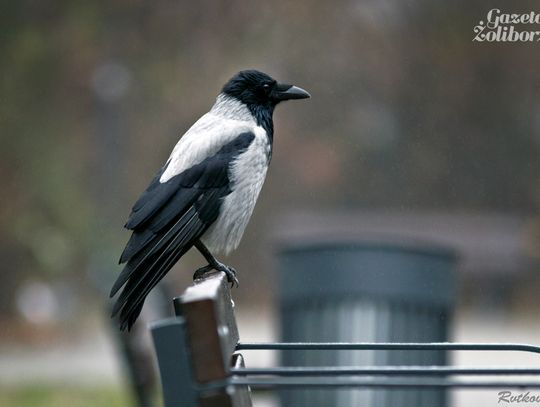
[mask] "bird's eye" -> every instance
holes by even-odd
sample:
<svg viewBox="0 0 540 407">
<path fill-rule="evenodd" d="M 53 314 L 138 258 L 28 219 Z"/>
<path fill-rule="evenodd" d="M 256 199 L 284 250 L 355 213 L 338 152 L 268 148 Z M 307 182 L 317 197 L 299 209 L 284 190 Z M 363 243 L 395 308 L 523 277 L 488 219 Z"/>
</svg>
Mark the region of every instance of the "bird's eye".
<svg viewBox="0 0 540 407">
<path fill-rule="evenodd" d="M 272 91 L 273 87 L 274 89 L 274 84 L 269 82 L 265 83 L 263 83 L 262 87 L 261 85 L 262 91 L 265 97 L 268 97 Z"/>
</svg>

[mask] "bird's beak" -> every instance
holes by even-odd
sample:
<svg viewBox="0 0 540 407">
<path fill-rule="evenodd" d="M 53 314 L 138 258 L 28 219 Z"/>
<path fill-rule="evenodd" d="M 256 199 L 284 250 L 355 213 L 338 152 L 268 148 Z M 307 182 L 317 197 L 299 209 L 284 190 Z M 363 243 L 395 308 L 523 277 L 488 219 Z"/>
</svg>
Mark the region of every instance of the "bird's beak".
<svg viewBox="0 0 540 407">
<path fill-rule="evenodd" d="M 285 84 L 278 84 L 275 88 L 272 95 L 273 99 L 277 102 L 294 99 L 299 99 L 310 98 L 310 94 L 302 88 L 296 86 Z"/>
</svg>

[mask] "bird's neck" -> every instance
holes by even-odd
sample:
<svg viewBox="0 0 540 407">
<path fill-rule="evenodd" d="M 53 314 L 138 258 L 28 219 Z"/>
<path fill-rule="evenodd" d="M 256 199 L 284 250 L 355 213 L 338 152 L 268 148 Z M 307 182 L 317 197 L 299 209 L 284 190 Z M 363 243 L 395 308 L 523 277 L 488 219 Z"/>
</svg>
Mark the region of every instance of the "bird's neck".
<svg viewBox="0 0 540 407">
<path fill-rule="evenodd" d="M 243 121 L 254 121 L 254 117 L 246 105 L 234 98 L 224 94 L 220 94 L 217 98 L 215 103 L 210 112 L 215 115 L 228 119 Z"/>
<path fill-rule="evenodd" d="M 252 105 L 254 106 L 248 107 L 252 115 L 255 119 L 258 125 L 262 127 L 265 131 L 268 137 L 269 142 L 271 147 L 273 142 L 273 114 L 274 106 L 268 106 Z"/>
<path fill-rule="evenodd" d="M 211 113 L 229 119 L 245 121 L 255 121 L 257 125 L 262 127 L 266 131 L 270 146 L 272 145 L 273 141 L 273 118 L 272 120 L 274 106 L 254 105 L 247 105 L 235 98 L 221 93 L 217 98 L 215 103 L 211 110 Z"/>
</svg>

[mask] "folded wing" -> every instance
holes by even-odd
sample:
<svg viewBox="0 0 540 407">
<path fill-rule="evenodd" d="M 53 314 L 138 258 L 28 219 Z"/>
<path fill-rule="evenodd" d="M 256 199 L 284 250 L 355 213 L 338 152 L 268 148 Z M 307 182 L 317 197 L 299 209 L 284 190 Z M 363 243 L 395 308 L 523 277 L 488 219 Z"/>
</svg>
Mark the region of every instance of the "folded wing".
<svg viewBox="0 0 540 407">
<path fill-rule="evenodd" d="M 231 192 L 229 174 L 231 163 L 248 148 L 254 138 L 253 132 L 242 132 L 222 146 L 209 157 L 162 182 L 164 172 L 168 170 L 171 161 L 159 172 L 135 204 L 125 226 L 134 231 L 120 258 L 120 263 L 127 263 L 111 290 L 111 297 L 124 287 L 113 308 L 113 316 L 120 313 L 120 329 L 130 328 L 140 313 L 145 299 L 150 291 L 205 232 L 219 216 L 222 199 Z"/>
</svg>

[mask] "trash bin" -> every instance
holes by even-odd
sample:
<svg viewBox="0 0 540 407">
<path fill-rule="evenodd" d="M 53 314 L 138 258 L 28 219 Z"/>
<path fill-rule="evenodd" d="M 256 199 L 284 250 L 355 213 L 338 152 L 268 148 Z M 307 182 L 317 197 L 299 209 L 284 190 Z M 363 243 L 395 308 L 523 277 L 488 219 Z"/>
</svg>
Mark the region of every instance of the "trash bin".
<svg viewBox="0 0 540 407">
<path fill-rule="evenodd" d="M 456 258 L 452 251 L 428 245 L 405 243 L 356 241 L 337 243 L 288 244 L 279 250 L 279 300 L 281 324 L 281 339 L 286 342 L 304 341 L 315 342 L 337 341 L 342 342 L 439 342 L 448 340 L 449 325 L 456 293 L 455 263 Z M 280 393 L 282 407 L 374 406 L 411 407 L 443 407 L 447 405 L 445 391 L 436 389 L 424 390 L 355 390 L 285 390 Z M 358 366 L 381 365 L 444 365 L 447 357 L 443 351 L 341 351 L 282 351 L 281 359 L 284 366 Z"/>
</svg>

